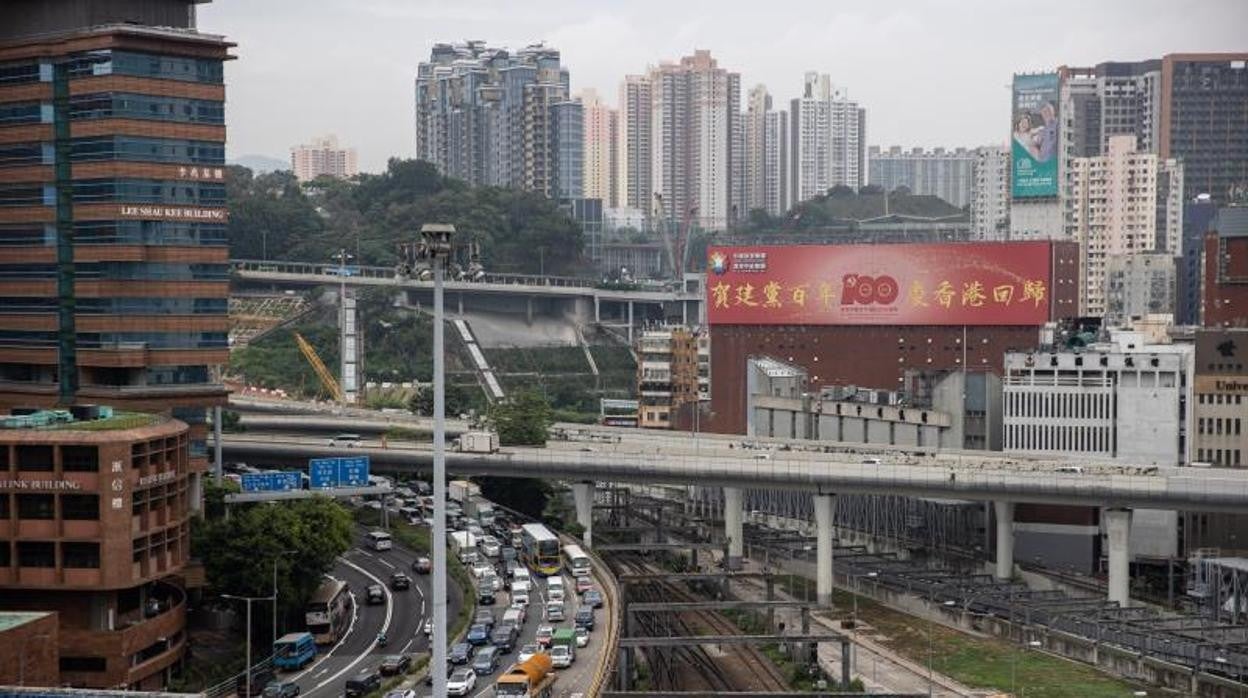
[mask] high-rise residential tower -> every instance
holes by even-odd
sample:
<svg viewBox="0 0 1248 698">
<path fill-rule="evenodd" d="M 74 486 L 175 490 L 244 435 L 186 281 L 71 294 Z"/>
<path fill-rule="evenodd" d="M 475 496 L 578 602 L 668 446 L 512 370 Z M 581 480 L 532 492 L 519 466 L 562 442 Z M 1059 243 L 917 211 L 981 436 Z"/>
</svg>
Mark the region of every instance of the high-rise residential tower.
<svg viewBox="0 0 1248 698">
<path fill-rule="evenodd" d="M 869 150 L 868 183 L 880 186 L 888 193 L 903 185 L 914 194 L 936 196 L 957 207 L 965 207 L 970 203 L 975 159 L 975 152 L 962 147 L 952 150 L 937 147 L 929 151 L 922 148 L 905 149 L 895 146 L 885 150 L 873 145 Z"/>
<path fill-rule="evenodd" d="M 764 85 L 759 84 L 752 88 L 748 94 L 743 126 L 743 138 L 744 160 L 743 175 L 744 203 L 746 211 L 766 208 L 765 164 L 766 160 L 766 123 L 772 107 L 772 100 Z"/>
<path fill-rule="evenodd" d="M 974 150 L 970 207 L 972 239 L 984 241 L 1008 239 L 1009 215 L 1009 149 L 1004 146 L 984 146 Z"/>
<path fill-rule="evenodd" d="M 867 154 L 865 142 L 866 132 L 866 112 L 857 103 L 849 100 L 844 91 L 833 86 L 828 75 L 809 72 L 804 77 L 803 95 L 790 101 L 790 205 L 824 194 L 834 186 L 847 186 L 856 190 L 865 183 Z"/>
<path fill-rule="evenodd" d="M 514 51 L 489 47 L 479 40 L 458 44 L 436 43 L 428 61 L 419 64 L 415 84 L 417 157 L 434 163 L 443 174 L 477 185 L 494 185 L 528 189 L 556 198 L 580 198 L 582 158 L 580 107 L 570 100 L 568 71 L 560 65 L 560 51 L 538 44 Z"/>
<path fill-rule="evenodd" d="M 664 63 L 650 71 L 653 140 L 651 150 L 652 162 L 651 171 L 653 191 L 662 197 L 663 213 L 671 225 L 682 225 L 686 219 L 706 230 L 724 230 L 736 219 L 743 202 L 738 201 L 736 180 L 740 176 L 739 147 L 734 147 L 735 138 L 739 138 L 740 100 L 739 74 L 720 68 L 708 50 L 699 50 L 675 63 Z"/>
<path fill-rule="evenodd" d="M 614 206 L 621 208 L 629 208 L 641 211 L 648 217 L 653 205 L 652 153 L 653 139 L 652 87 L 648 75 L 630 75 L 625 77 L 619 91 L 617 165 L 619 169 L 616 179 L 618 199 Z"/>
<path fill-rule="evenodd" d="M 336 136 L 330 135 L 320 138 L 316 138 L 309 144 L 302 144 L 291 148 L 291 165 L 296 176 L 300 181 L 307 182 L 322 176 L 341 178 L 349 178 L 358 173 L 356 149 L 340 147 Z"/>
<path fill-rule="evenodd" d="M 768 112 L 765 117 L 764 130 L 764 153 L 763 162 L 764 208 L 772 216 L 782 216 L 788 211 L 790 197 L 789 190 L 790 185 L 789 150 L 790 145 L 788 112 L 784 110 Z"/>
<path fill-rule="evenodd" d="M 595 89 L 586 89 L 578 92 L 577 97 L 582 105 L 583 114 L 584 196 L 600 200 L 608 207 L 619 207 L 617 182 L 618 170 L 618 113 L 603 102 Z"/>
</svg>

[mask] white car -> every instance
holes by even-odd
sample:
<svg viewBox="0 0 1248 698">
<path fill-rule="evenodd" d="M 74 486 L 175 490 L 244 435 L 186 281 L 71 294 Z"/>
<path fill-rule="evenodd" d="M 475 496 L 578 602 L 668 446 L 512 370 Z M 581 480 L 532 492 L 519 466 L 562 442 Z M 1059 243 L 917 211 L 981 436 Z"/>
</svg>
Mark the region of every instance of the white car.
<svg viewBox="0 0 1248 698">
<path fill-rule="evenodd" d="M 478 579 L 482 578 L 487 574 L 493 574 L 493 568 L 487 563 L 483 561 L 477 561 L 472 564 L 471 570 L 474 577 Z"/>
<path fill-rule="evenodd" d="M 586 647 L 589 643 L 590 639 L 590 631 L 586 628 L 582 626 L 575 629 L 575 641 L 578 648 Z"/>
<path fill-rule="evenodd" d="M 449 695 L 458 696 L 466 696 L 474 689 L 476 681 L 476 674 L 470 669 L 461 669 L 454 671 L 447 682 L 447 691 Z"/>
<path fill-rule="evenodd" d="M 548 587 L 547 592 L 549 603 L 564 603 L 564 593 L 562 587 L 550 586 L 552 587 Z"/>
<path fill-rule="evenodd" d="M 549 652 L 553 668 L 569 668 L 574 660 L 574 656 L 571 649 L 565 645 L 559 645 L 551 648 Z"/>
<path fill-rule="evenodd" d="M 485 536 L 481 541 L 479 545 L 480 549 L 487 557 L 496 558 L 501 554 L 501 546 L 496 538 L 489 536 Z"/>
<path fill-rule="evenodd" d="M 523 663 L 537 654 L 541 652 L 541 650 L 537 644 L 526 644 L 520 648 L 518 656 L 517 663 Z"/>
<path fill-rule="evenodd" d="M 527 606 L 529 603 L 529 596 L 527 591 L 522 591 L 518 592 L 513 590 L 511 594 L 511 601 L 513 606 L 519 605 L 522 606 Z"/>
<path fill-rule="evenodd" d="M 423 633 L 427 636 L 432 636 L 433 632 L 433 620 L 426 620 L 423 627 Z"/>
<path fill-rule="evenodd" d="M 384 698 L 417 698 L 417 695 L 415 691 L 411 689 L 402 689 L 398 690 L 393 690 L 386 693 Z"/>
</svg>

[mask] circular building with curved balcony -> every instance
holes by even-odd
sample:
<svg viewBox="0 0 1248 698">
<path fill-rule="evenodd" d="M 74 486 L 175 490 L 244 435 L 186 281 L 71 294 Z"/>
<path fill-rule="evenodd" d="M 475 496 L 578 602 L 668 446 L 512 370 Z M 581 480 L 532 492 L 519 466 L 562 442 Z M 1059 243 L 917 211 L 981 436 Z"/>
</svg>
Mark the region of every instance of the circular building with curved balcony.
<svg viewBox="0 0 1248 698">
<path fill-rule="evenodd" d="M 89 688 L 122 687 L 148 690 L 165 686 L 170 668 L 182 659 L 185 648 L 186 598 L 179 577 L 189 556 L 190 518 L 200 499 L 199 474 L 190 468 L 188 425 L 164 416 L 136 413 L 114 413 L 106 408 L 73 408 L 0 418 L 0 611 L 43 611 L 57 614 L 60 683 Z"/>
</svg>

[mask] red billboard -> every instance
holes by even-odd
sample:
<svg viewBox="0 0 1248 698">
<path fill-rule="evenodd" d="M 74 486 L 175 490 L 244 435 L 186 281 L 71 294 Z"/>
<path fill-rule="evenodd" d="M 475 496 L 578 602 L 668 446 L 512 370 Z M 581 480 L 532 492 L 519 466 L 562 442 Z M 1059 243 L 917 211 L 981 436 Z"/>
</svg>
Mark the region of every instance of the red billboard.
<svg viewBox="0 0 1248 698">
<path fill-rule="evenodd" d="M 1050 318 L 1051 272 L 1051 245 L 1047 242 L 995 243 L 755 246 L 711 247 L 708 251 L 707 284 L 707 309 L 709 324 L 769 325 L 1041 325 Z"/>
</svg>

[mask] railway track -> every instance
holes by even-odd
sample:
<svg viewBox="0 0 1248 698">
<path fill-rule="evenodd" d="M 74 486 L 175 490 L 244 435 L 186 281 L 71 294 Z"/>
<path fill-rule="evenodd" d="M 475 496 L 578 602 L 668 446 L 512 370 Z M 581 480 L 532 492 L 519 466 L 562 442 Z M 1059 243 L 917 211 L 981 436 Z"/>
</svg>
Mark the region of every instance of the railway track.
<svg viewBox="0 0 1248 698">
<path fill-rule="evenodd" d="M 765 691 L 790 691 L 787 679 L 767 656 L 757 647 L 750 645 L 730 646 L 714 653 L 704 644 L 674 648 L 646 648 L 642 650 L 651 672 L 653 690 L 699 690 L 722 691 L 744 690 Z M 743 634 L 735 624 L 715 611 L 686 611 L 677 613 L 637 613 L 638 630 L 649 636 L 698 635 L 732 635 Z M 679 585 L 667 582 L 651 582 L 641 585 L 631 585 L 632 601 L 655 602 L 688 601 L 700 600 L 696 595 Z M 620 573 L 643 574 L 664 571 L 634 554 L 618 554 L 610 556 L 609 563 Z"/>
</svg>

